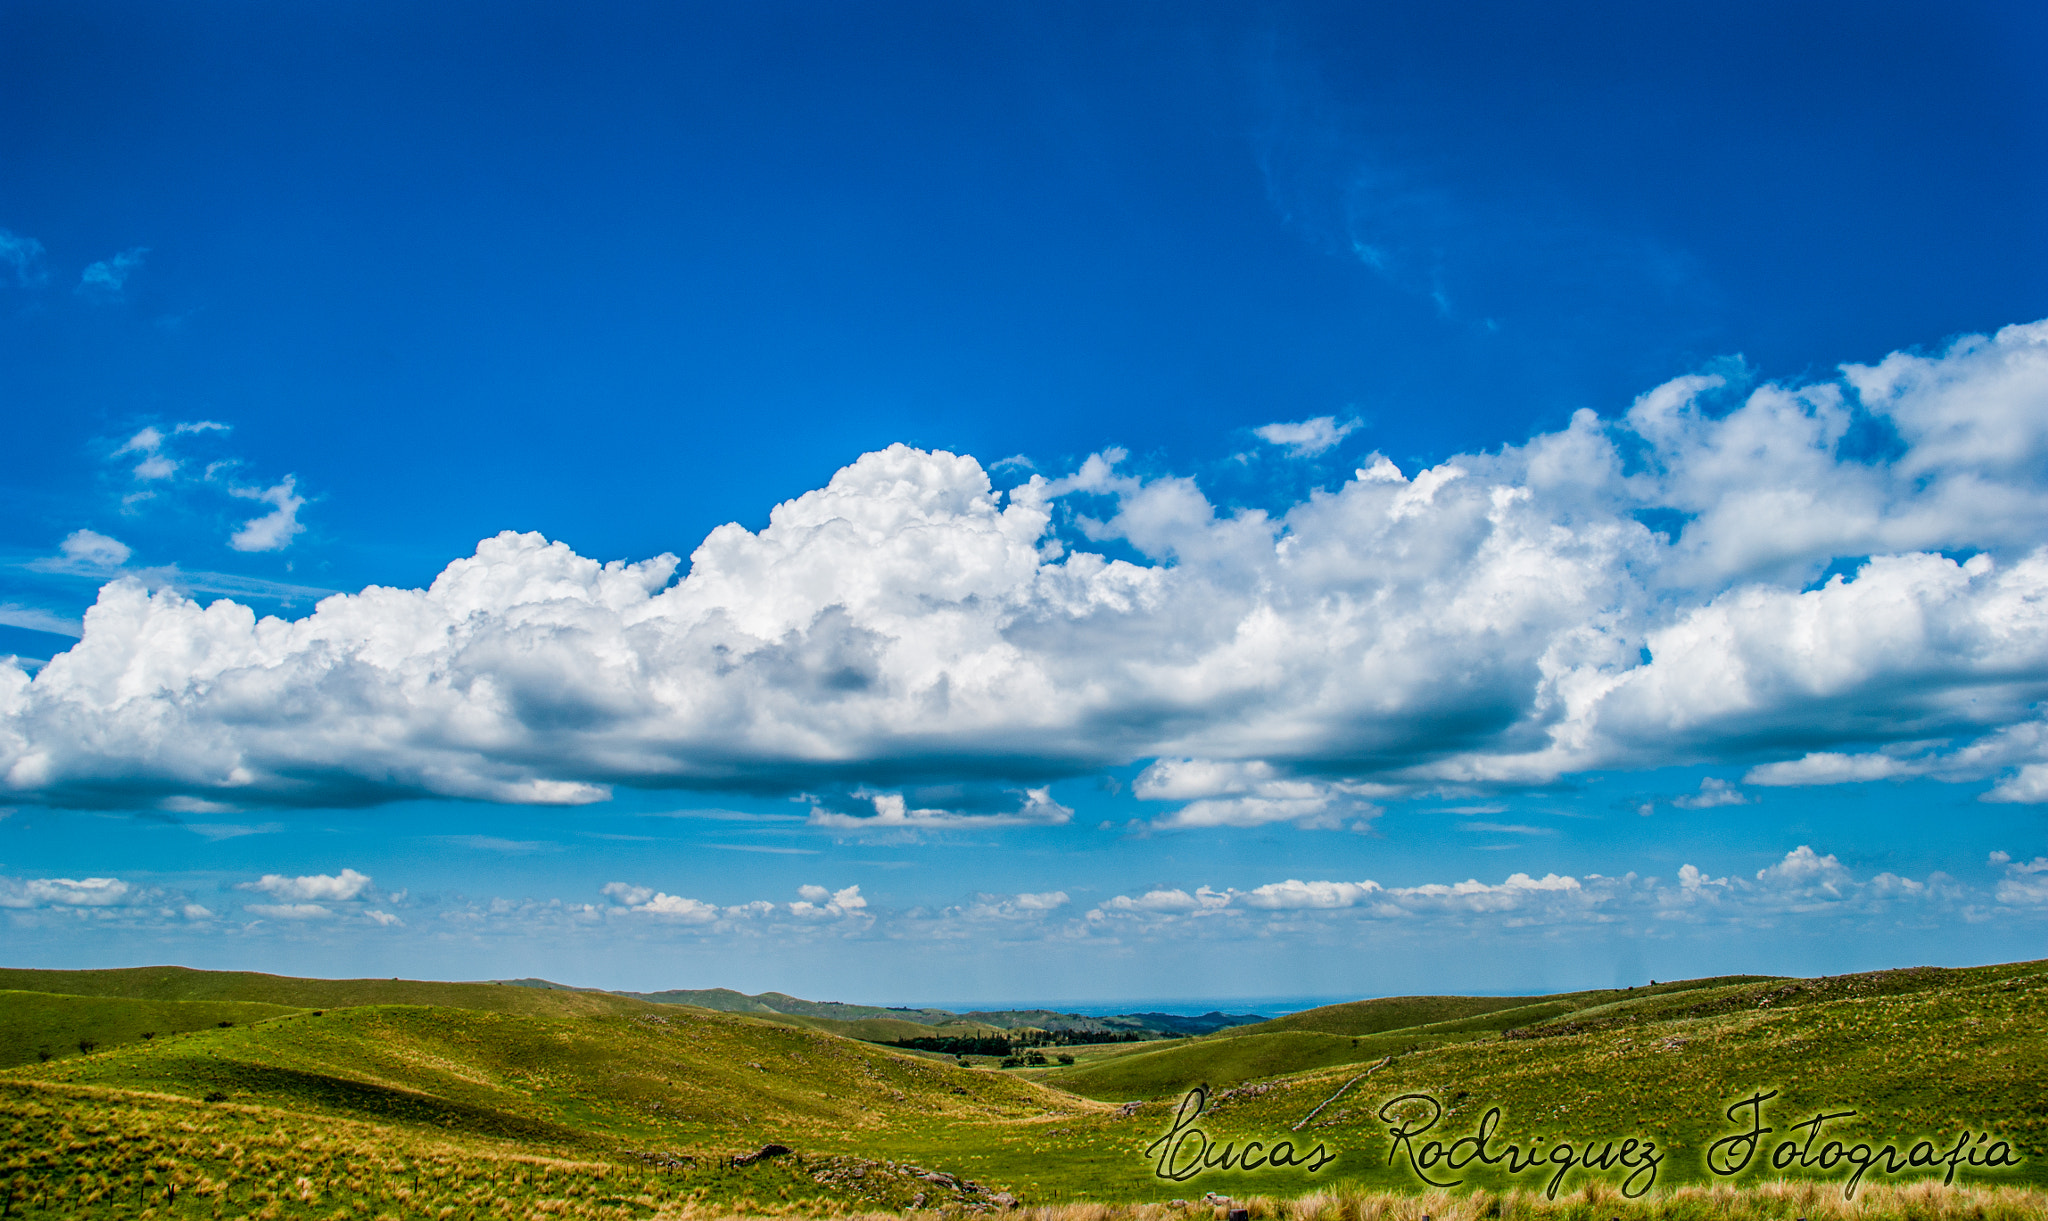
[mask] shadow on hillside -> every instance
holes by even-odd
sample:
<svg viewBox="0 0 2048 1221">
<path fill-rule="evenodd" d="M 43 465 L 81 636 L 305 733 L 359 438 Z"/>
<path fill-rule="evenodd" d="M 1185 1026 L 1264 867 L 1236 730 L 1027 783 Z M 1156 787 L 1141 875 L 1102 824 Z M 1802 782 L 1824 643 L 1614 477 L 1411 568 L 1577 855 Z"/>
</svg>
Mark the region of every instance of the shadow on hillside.
<svg viewBox="0 0 2048 1221">
<path fill-rule="evenodd" d="M 273 1066 L 239 1065 L 226 1074 L 224 1083 L 279 1106 L 310 1106 L 409 1125 L 422 1125 L 471 1134 L 569 1144 L 588 1144 L 588 1135 L 558 1124 L 408 1090 Z"/>
</svg>

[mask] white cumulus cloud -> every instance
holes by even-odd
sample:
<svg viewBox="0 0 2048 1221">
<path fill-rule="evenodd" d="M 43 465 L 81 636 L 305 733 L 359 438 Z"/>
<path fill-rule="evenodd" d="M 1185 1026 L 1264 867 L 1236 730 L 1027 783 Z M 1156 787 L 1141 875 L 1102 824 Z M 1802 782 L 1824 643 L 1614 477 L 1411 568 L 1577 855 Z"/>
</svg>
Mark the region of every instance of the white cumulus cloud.
<svg viewBox="0 0 2048 1221">
<path fill-rule="evenodd" d="M 134 896 L 135 888 L 123 880 L 105 877 L 91 877 L 77 880 L 65 878 L 20 879 L 0 878 L 0 907 L 26 908 L 45 906 L 76 907 L 100 907 L 120 904 Z"/>
<path fill-rule="evenodd" d="M 60 543 L 62 558 L 58 564 L 72 571 L 110 570 L 125 564 L 132 554 L 131 548 L 114 538 L 88 529 L 78 529 L 66 536 Z"/>
<path fill-rule="evenodd" d="M 1046 780 L 1153 760 L 1139 795 L 1174 805 L 1157 819 L 1168 826 L 1359 825 L 1385 797 L 1549 782 L 1575 772 L 1704 763 L 1744 768 L 1748 784 L 1836 782 L 1911 765 L 1938 780 L 1988 781 L 1995 800 L 2048 801 L 2048 376 L 2048 322 L 1844 369 L 1836 380 L 1733 394 L 1716 376 L 1680 377 L 1609 420 L 1582 410 L 1565 429 L 1407 474 L 1377 455 L 1350 480 L 1276 512 L 1220 510 L 1191 478 L 1129 475 L 1113 450 L 1001 494 L 975 459 L 899 446 L 860 457 L 822 487 L 775 507 L 763 531 L 720 526 L 688 558 L 599 563 L 532 534 L 488 538 L 424 589 L 366 588 L 289 621 L 123 579 L 104 585 L 78 644 L 33 675 L 0 661 L 0 792 L 10 801 L 148 807 L 174 796 L 236 805 L 368 803 L 427 794 L 561 805 L 604 799 L 615 785 L 862 792 L 875 813 L 818 806 L 821 826 L 938 826 L 953 820 L 1066 821 Z M 916 783 L 1002 783 L 1026 795 L 1007 811 L 912 801 Z M 302 499 L 289 479 L 256 494 L 273 509 L 244 528 L 246 547 L 288 543 Z M 1890 449 L 1850 443 L 1865 432 L 1897 438 Z"/>
<path fill-rule="evenodd" d="M 238 889 L 265 893 L 282 900 L 349 902 L 360 896 L 373 883 L 371 878 L 350 868 L 343 868 L 338 875 L 312 875 L 293 877 L 277 874 L 265 874 L 257 881 L 238 884 Z"/>
</svg>

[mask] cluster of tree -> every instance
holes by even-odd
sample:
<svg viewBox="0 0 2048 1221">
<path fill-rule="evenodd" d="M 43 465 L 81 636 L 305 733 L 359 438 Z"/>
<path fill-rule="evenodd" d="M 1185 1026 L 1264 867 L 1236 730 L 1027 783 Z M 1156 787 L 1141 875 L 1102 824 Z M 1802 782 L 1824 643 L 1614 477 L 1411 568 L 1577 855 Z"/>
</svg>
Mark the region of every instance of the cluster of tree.
<svg viewBox="0 0 2048 1221">
<path fill-rule="evenodd" d="M 1044 1030 L 1035 1028 L 1011 1032 L 1012 1043 L 1021 1046 L 1059 1046 L 1107 1044 L 1141 1041 L 1159 1037 L 1152 1032 L 1143 1030 Z"/>
<path fill-rule="evenodd" d="M 938 1052 L 959 1056 L 975 1055 L 990 1056 L 1009 1056 L 1013 1050 L 1010 1040 L 1001 1036 L 977 1036 L 973 1037 L 922 1037 L 894 1040 L 892 1045 L 911 1049 Z"/>
<path fill-rule="evenodd" d="M 1049 1062 L 1044 1054 L 1035 1050 L 1009 1056 L 1002 1060 L 1001 1067 L 1006 1068 L 1046 1066 Z M 1062 1066 L 1069 1066 L 1075 1063 L 1075 1056 L 1063 1053 L 1055 1057 Z"/>
<path fill-rule="evenodd" d="M 1051 1031 L 1027 1029 L 1010 1032 L 1006 1035 L 970 1036 L 927 1036 L 894 1040 L 891 1045 L 918 1050 L 939 1052 L 959 1056 L 1011 1056 L 1021 1048 L 1131 1042 L 1152 1037 L 1145 1031 Z"/>
</svg>

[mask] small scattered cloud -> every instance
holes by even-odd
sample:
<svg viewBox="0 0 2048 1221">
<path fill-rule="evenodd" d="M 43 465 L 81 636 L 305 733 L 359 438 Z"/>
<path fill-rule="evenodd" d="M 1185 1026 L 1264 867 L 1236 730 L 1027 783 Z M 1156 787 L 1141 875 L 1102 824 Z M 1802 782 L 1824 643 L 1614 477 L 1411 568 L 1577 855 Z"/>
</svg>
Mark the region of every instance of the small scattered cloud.
<svg viewBox="0 0 2048 1221">
<path fill-rule="evenodd" d="M 230 494 L 239 498 L 255 500 L 272 505 L 271 512 L 249 520 L 229 538 L 229 543 L 236 551 L 261 552 L 284 550 L 305 528 L 295 516 L 307 501 L 296 493 L 295 477 L 288 475 L 280 483 L 263 489 L 231 487 Z"/>
<path fill-rule="evenodd" d="M 485 835 L 473 834 L 440 836 L 434 837 L 439 841 L 454 846 L 509 855 L 523 855 L 545 852 L 562 851 L 562 845 L 556 842 L 515 840 Z"/>
<path fill-rule="evenodd" d="M 781 855 L 819 855 L 821 850 L 805 848 L 758 845 L 726 844 L 704 844 L 703 847 L 720 850 Z"/>
<path fill-rule="evenodd" d="M 0 907 L 25 908 L 44 906 L 65 907 L 102 907 L 118 905 L 134 896 L 134 888 L 126 881 L 109 877 L 90 877 L 82 879 L 56 878 L 30 879 L 0 879 Z"/>
<path fill-rule="evenodd" d="M 1487 821 L 1474 821 L 1460 824 L 1460 829 L 1468 832 L 1535 836 L 1552 835 L 1556 829 L 1522 824 L 1506 824 Z"/>
<path fill-rule="evenodd" d="M 147 482 L 167 479 L 175 475 L 182 463 L 162 453 L 165 435 L 153 425 L 140 430 L 114 452 L 117 457 L 133 454 L 140 455 L 140 460 L 131 472 L 137 480 Z"/>
<path fill-rule="evenodd" d="M 1197 888 L 1193 893 L 1177 888 L 1154 889 L 1137 896 L 1117 895 L 1101 904 L 1095 910 L 1109 912 L 1133 912 L 1190 915 L 1218 912 L 1229 906 L 1232 897 L 1229 892 L 1215 891 L 1205 886 Z"/>
<path fill-rule="evenodd" d="M 91 575 L 104 575 L 123 566 L 132 556 L 131 548 L 111 536 L 82 528 L 72 532 L 59 542 L 60 556 L 54 560 L 40 562 L 34 566 L 47 570 L 56 570 Z"/>
<path fill-rule="evenodd" d="M 1251 827 L 1287 822 L 1308 829 L 1333 829 L 1346 825 L 1363 830 L 1382 810 L 1368 799 L 1393 791 L 1383 786 L 1288 777 L 1266 761 L 1222 761 L 1172 757 L 1155 761 L 1133 781 L 1132 794 L 1143 801 L 1187 801 L 1181 808 L 1154 820 L 1153 825 L 1160 828 Z"/>
<path fill-rule="evenodd" d="M 1356 417 L 1340 423 L 1332 416 L 1324 416 L 1294 423 L 1273 423 L 1254 428 L 1253 433 L 1268 444 L 1284 448 L 1288 457 L 1301 458 L 1317 456 L 1333 448 L 1345 437 L 1362 426 Z"/>
<path fill-rule="evenodd" d="M 345 867 L 338 875 L 311 875 L 292 877 L 276 874 L 266 874 L 257 881 L 238 884 L 237 889 L 266 893 L 280 899 L 348 902 L 355 899 L 370 887 L 373 878 Z"/>
<path fill-rule="evenodd" d="M 42 878 L 0 877 L 0 909 L 10 909 L 13 922 L 32 925 L 44 921 L 90 921 L 97 924 L 130 927 L 162 927 L 168 924 L 186 925 L 213 919 L 213 913 L 181 892 L 163 887 L 140 884 L 121 878 L 96 876 L 81 878 Z"/>
<path fill-rule="evenodd" d="M 262 918 L 292 921 L 325 920 L 335 918 L 335 912 L 322 904 L 312 903 L 290 904 L 244 904 L 244 910 Z"/>
<path fill-rule="evenodd" d="M 246 518 L 228 536 L 229 547 L 242 552 L 284 551 L 305 528 L 297 515 L 309 501 L 299 492 L 295 475 L 288 474 L 270 486 L 242 483 L 235 474 L 243 464 L 236 458 L 217 456 L 202 462 L 204 451 L 196 458 L 189 438 L 232 432 L 230 424 L 203 419 L 162 426 L 150 423 L 107 452 L 111 461 L 132 462 L 129 489 L 120 497 L 124 512 L 135 513 L 169 495 L 207 489 L 214 495 L 223 493 L 236 500 L 253 501 L 269 506 L 269 512 Z"/>
<path fill-rule="evenodd" d="M 1098 924 L 1132 921 L 1151 924 L 1234 913 L 1287 917 L 1352 915 L 1360 919 L 1462 923 L 1485 922 L 1508 927 L 1621 922 L 1732 922 L 1766 926 L 1788 915 L 1875 915 L 1897 904 L 1957 903 L 1965 896 L 1961 886 L 1938 872 L 1920 881 L 1886 872 L 1860 879 L 1836 857 L 1802 844 L 1749 878 L 1712 876 L 1686 863 L 1671 881 L 1628 874 L 1620 877 L 1514 873 L 1498 884 L 1476 880 L 1391 887 L 1374 880 L 1285 880 L 1248 889 L 1156 889 L 1137 896 L 1118 895 L 1096 906 L 1087 917 Z M 2016 868 L 2048 873 L 2048 861 L 2015 868 L 1995 855 L 1993 864 L 2007 865 L 2009 882 Z M 2022 879 L 2007 887 L 2007 893 L 2024 898 L 2032 882 Z"/>
<path fill-rule="evenodd" d="M 867 903 L 857 884 L 835 891 L 819 885 L 805 885 L 799 888 L 800 899 L 788 905 L 790 913 L 801 919 L 837 920 L 864 916 Z"/>
<path fill-rule="evenodd" d="M 213 841 L 218 841 L 254 835 L 273 834 L 283 831 L 283 824 L 274 821 L 260 824 L 182 823 L 183 829 Z"/>
<path fill-rule="evenodd" d="M 1989 864 L 2000 869 L 2002 876 L 1995 888 L 1994 895 L 1998 903 L 2010 906 L 2048 908 L 2048 857 L 2037 856 L 2030 862 L 2016 861 L 2004 850 L 1990 853 Z"/>
<path fill-rule="evenodd" d="M 45 249 L 39 240 L 18 234 L 0 227 L 0 268 L 5 268 L 16 287 L 33 287 L 47 283 L 48 275 L 45 265 Z"/>
<path fill-rule="evenodd" d="M 857 884 L 834 892 L 822 886 L 806 885 L 800 888 L 798 900 L 782 906 L 761 899 L 725 906 L 685 896 L 670 894 L 650 887 L 623 882 L 611 882 L 602 887 L 600 892 L 615 902 L 614 912 L 655 918 L 668 923 L 695 926 L 724 928 L 768 919 L 780 911 L 801 924 L 815 925 L 823 922 L 850 921 L 862 927 L 872 922 Z"/>
<path fill-rule="evenodd" d="M 1052 798 L 1048 786 L 1023 791 L 1014 810 L 985 813 L 969 813 L 933 808 L 910 808 L 904 793 L 857 790 L 852 796 L 871 803 L 875 813 L 868 815 L 835 811 L 815 803 L 808 822 L 815 826 L 857 831 L 946 830 L 974 827 L 1063 826 L 1072 818 L 1073 810 Z"/>
<path fill-rule="evenodd" d="M 148 247 L 135 247 L 85 266 L 75 291 L 79 296 L 92 300 L 111 303 L 124 299 L 127 282 L 142 265 L 148 251 Z"/>
<path fill-rule="evenodd" d="M 1673 800 L 1672 804 L 1680 808 L 1701 809 L 1751 804 L 1751 799 L 1726 780 L 1713 777 L 1704 777 L 1697 793 L 1681 796 Z"/>
<path fill-rule="evenodd" d="M 998 921 L 1019 924 L 1041 923 L 1052 914 L 1069 904 L 1071 898 L 1063 891 L 1011 894 L 981 894 L 971 903 L 946 909 L 945 915 L 977 922 Z"/>
</svg>

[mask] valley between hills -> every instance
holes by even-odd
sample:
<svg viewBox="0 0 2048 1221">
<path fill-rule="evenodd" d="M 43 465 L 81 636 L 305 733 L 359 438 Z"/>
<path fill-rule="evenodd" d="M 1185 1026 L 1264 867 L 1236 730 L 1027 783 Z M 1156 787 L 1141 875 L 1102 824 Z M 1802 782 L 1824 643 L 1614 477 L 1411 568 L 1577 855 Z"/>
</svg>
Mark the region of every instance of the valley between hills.
<svg viewBox="0 0 2048 1221">
<path fill-rule="evenodd" d="M 1532 997 L 1429 996 L 1370 999 L 1261 1020 L 1250 1014 L 1081 1016 L 1034 1010 L 966 1014 L 853 1006 L 723 991 L 620 994 L 528 981 L 321 980 L 164 967 L 101 971 L 0 971 L 0 1217 L 706 1217 L 738 1214 L 997 1213 L 1016 1208 L 1097 1220 L 1221 1215 L 1223 1196 L 1290 1220 L 1505 1216 L 1898 1217 L 2048 1216 L 2048 961 L 1958 969 L 1920 968 L 1810 979 L 1738 976 Z"/>
</svg>

